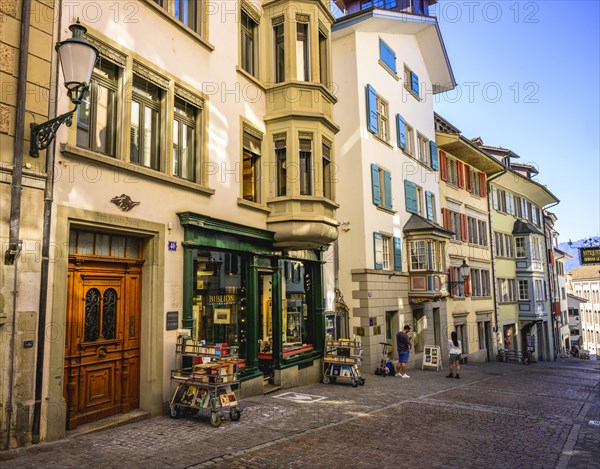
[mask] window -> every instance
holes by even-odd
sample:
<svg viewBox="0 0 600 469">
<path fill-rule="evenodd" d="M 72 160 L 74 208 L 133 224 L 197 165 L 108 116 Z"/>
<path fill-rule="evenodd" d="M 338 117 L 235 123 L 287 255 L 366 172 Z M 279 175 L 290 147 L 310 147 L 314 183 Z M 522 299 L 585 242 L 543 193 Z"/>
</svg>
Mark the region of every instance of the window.
<svg viewBox="0 0 600 469">
<path fill-rule="evenodd" d="M 312 174 L 311 170 L 312 166 L 312 140 L 308 138 L 301 138 L 299 141 L 299 166 L 300 188 L 300 195 L 312 195 Z"/>
<path fill-rule="evenodd" d="M 506 193 L 504 190 L 498 189 L 494 187 L 492 195 L 493 197 L 493 205 L 494 209 L 503 213 L 507 213 Z"/>
<path fill-rule="evenodd" d="M 116 156 L 117 119 L 117 106 L 118 84 L 120 73 L 119 67 L 101 57 L 94 69 L 90 84 L 90 88 L 78 110 L 77 117 L 77 146 L 101 153 L 110 156 Z"/>
<path fill-rule="evenodd" d="M 488 241 L 487 234 L 488 236 L 487 222 L 482 220 L 478 220 L 477 225 L 478 223 L 478 231 L 479 235 L 478 244 L 482 246 L 488 246 Z"/>
<path fill-rule="evenodd" d="M 532 237 L 530 243 L 531 241 L 531 256 L 532 260 L 536 260 L 538 261 L 542 260 L 542 252 L 541 239 L 540 239 L 536 237 Z"/>
<path fill-rule="evenodd" d="M 497 291 L 498 299 L 499 303 L 507 303 L 516 301 L 515 292 L 515 279 L 499 278 L 497 280 Z"/>
<path fill-rule="evenodd" d="M 396 8 L 397 4 L 397 0 L 363 0 L 360 5 L 361 5 L 361 10 L 370 8 L 374 7 L 381 8 L 385 8 L 389 9 Z"/>
<path fill-rule="evenodd" d="M 452 239 L 459 241 L 462 239 L 462 230 L 460 213 L 453 211 L 449 211 L 449 216 L 450 222 L 449 229 L 453 232 Z"/>
<path fill-rule="evenodd" d="M 243 152 L 242 175 L 242 198 L 246 200 L 257 203 L 261 203 L 260 184 L 261 177 L 260 177 L 261 139 L 261 135 L 252 129 L 243 130 Z"/>
<path fill-rule="evenodd" d="M 485 221 L 481 220 L 471 217 L 467 217 L 468 233 L 468 241 L 470 244 L 474 244 L 482 246 L 488 246 L 487 235 L 487 224 Z"/>
<path fill-rule="evenodd" d="M 514 238 L 515 242 L 515 254 L 516 258 L 525 258 L 527 257 L 525 244 L 525 238 L 523 237 L 516 237 Z"/>
<path fill-rule="evenodd" d="M 528 280 L 518 280 L 518 287 L 519 301 L 529 301 L 530 298 L 529 293 L 529 289 Z"/>
<path fill-rule="evenodd" d="M 417 213 L 422 216 L 424 215 L 423 200 L 423 191 L 422 187 L 418 186 L 416 186 L 417 198 Z"/>
<path fill-rule="evenodd" d="M 405 65 L 404 68 L 404 88 L 410 92 L 416 99 L 419 99 L 419 78 L 409 67 Z"/>
<path fill-rule="evenodd" d="M 242 69 L 256 77 L 257 73 L 256 64 L 257 64 L 256 37 L 258 29 L 258 24 L 250 16 L 247 12 L 242 9 L 241 12 L 241 65 Z"/>
<path fill-rule="evenodd" d="M 130 159 L 131 163 L 137 164 L 160 171 L 160 135 L 161 113 L 161 98 L 163 91 L 157 86 L 134 74 L 133 79 L 133 88 L 131 108 L 131 127 L 130 150 Z"/>
<path fill-rule="evenodd" d="M 296 77 L 298 81 L 310 81 L 310 66 L 309 43 L 309 26 L 307 23 L 297 22 L 296 43 L 296 67 L 297 72 Z"/>
<path fill-rule="evenodd" d="M 377 136 L 383 140 L 387 142 L 389 138 L 388 108 L 388 102 L 386 101 L 377 94 L 377 109 L 378 125 L 378 129 Z"/>
<path fill-rule="evenodd" d="M 322 166 L 323 188 L 323 197 L 327 198 L 333 200 L 333 190 L 332 192 L 333 180 L 331 158 L 331 143 L 323 138 L 322 149 Z"/>
<path fill-rule="evenodd" d="M 562 300 L 566 300 L 566 294 L 565 287 L 561 287 L 561 298 Z"/>
<path fill-rule="evenodd" d="M 373 204 L 388 210 L 392 210 L 392 194 L 391 173 L 381 168 L 374 164 L 371 165 L 372 187 L 372 196 Z"/>
<path fill-rule="evenodd" d="M 480 196 L 480 174 L 482 174 L 476 171 L 472 170 L 470 171 L 471 181 L 471 190 L 472 194 L 479 196 Z"/>
<path fill-rule="evenodd" d="M 426 208 L 426 215 L 427 219 L 432 221 L 436 221 L 436 212 L 435 195 L 432 193 L 428 191 L 425 192 Z"/>
<path fill-rule="evenodd" d="M 419 161 L 429 166 L 430 157 L 429 152 L 429 140 L 421 134 L 417 132 L 417 143 L 418 157 Z"/>
<path fill-rule="evenodd" d="M 201 19 L 202 1 L 174 0 L 174 16 L 180 20 L 186 26 L 200 34 L 202 33 L 201 26 Z"/>
<path fill-rule="evenodd" d="M 374 241 L 374 260 L 376 270 L 390 270 L 401 271 L 401 243 L 400 238 L 394 237 L 377 232 L 373 233 Z"/>
<path fill-rule="evenodd" d="M 273 29 L 274 33 L 275 55 L 274 54 L 275 64 L 274 68 L 275 74 L 275 82 L 278 83 L 285 81 L 285 42 L 283 18 L 278 18 L 278 24 L 274 24 Z"/>
<path fill-rule="evenodd" d="M 535 293 L 534 291 L 536 301 L 541 302 L 545 301 L 546 297 L 545 286 L 545 282 L 542 280 L 536 279 L 535 282 Z"/>
<path fill-rule="evenodd" d="M 329 76 L 328 53 L 328 38 L 323 32 L 319 30 L 319 65 L 320 81 L 323 85 L 327 86 L 329 82 Z"/>
<path fill-rule="evenodd" d="M 283 196 L 287 195 L 287 171 L 286 148 L 286 140 L 285 135 L 281 136 L 276 136 L 274 139 L 275 151 L 275 155 L 277 167 L 277 196 Z"/>
<path fill-rule="evenodd" d="M 448 158 L 446 163 L 447 167 L 447 181 L 448 183 L 456 186 L 458 185 L 457 170 L 457 164 L 456 160 L 449 158 Z"/>
<path fill-rule="evenodd" d="M 381 39 L 379 40 L 380 50 L 380 60 L 389 70 L 395 74 L 397 73 L 396 64 L 396 56 L 393 50 Z"/>
<path fill-rule="evenodd" d="M 178 98 L 175 97 L 173 131 L 173 156 L 172 167 L 173 175 L 191 181 L 195 181 L 196 177 L 196 124 L 198 111 L 196 107 Z"/>
<path fill-rule="evenodd" d="M 496 232 L 494 232 L 495 244 L 494 248 L 496 257 L 501 257 L 510 258 L 514 257 L 513 240 L 512 235 Z"/>
<path fill-rule="evenodd" d="M 490 281 L 490 272 L 487 270 L 475 269 L 471 269 L 472 297 L 486 297 L 491 296 Z"/>
<path fill-rule="evenodd" d="M 409 155 L 414 157 L 415 153 L 415 145 L 414 140 L 415 138 L 414 131 L 413 127 L 408 124 L 406 124 L 406 150 L 405 150 Z"/>
<path fill-rule="evenodd" d="M 427 242 L 422 240 L 417 241 L 410 241 L 410 261 L 411 271 L 426 270 L 427 266 Z"/>
<path fill-rule="evenodd" d="M 449 275 L 450 286 L 449 288 L 451 296 L 457 298 L 465 298 L 464 280 L 461 275 L 460 271 L 460 267 L 452 267 L 451 265 Z"/>
</svg>

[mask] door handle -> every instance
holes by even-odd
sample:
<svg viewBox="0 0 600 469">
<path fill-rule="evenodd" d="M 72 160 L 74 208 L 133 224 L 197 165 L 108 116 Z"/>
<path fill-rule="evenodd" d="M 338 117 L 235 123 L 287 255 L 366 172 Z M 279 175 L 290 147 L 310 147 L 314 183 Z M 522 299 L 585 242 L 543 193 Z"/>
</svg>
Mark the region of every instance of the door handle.
<svg viewBox="0 0 600 469">
<path fill-rule="evenodd" d="M 105 358 L 107 354 L 107 351 L 104 349 L 100 349 L 98 353 L 101 358 Z"/>
</svg>

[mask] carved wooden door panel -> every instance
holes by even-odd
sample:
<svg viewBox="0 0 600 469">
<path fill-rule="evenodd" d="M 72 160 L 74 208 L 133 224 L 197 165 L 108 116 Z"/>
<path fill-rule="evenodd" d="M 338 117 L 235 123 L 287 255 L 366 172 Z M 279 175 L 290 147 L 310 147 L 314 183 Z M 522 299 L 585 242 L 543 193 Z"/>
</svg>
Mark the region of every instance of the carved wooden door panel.
<svg viewBox="0 0 600 469">
<path fill-rule="evenodd" d="M 141 279 L 141 266 L 118 263 L 117 262 L 70 262 L 68 288 L 69 296 L 67 318 L 67 333 L 65 345 L 65 396 L 68 411 L 67 428 L 72 429 L 82 424 L 139 407 L 140 311 Z"/>
</svg>

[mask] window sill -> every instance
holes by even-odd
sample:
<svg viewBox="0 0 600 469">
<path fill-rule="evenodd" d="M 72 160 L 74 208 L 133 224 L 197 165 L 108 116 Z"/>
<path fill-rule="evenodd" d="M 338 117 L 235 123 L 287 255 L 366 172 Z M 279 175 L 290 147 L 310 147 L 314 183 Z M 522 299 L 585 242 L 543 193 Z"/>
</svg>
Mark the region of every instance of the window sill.
<svg viewBox="0 0 600 469">
<path fill-rule="evenodd" d="M 268 214 L 271 213 L 271 209 L 261 204 L 243 199 L 238 197 L 237 202 L 238 205 L 241 206 Z"/>
<path fill-rule="evenodd" d="M 265 87 L 263 83 L 258 79 L 242 68 L 236 65 L 236 69 L 237 73 L 241 75 L 261 89 L 261 91 L 265 92 Z"/>
<path fill-rule="evenodd" d="M 404 152 L 408 157 L 417 163 L 425 168 L 430 171 L 438 171 L 436 170 L 435 170 L 428 164 L 422 161 L 416 157 L 405 152 Z"/>
<path fill-rule="evenodd" d="M 380 137 L 380 136 L 376 134 L 372 134 L 375 139 L 387 146 L 391 149 L 394 149 L 393 145 L 392 145 L 388 142 Z"/>
<path fill-rule="evenodd" d="M 143 3 L 165 19 L 180 30 L 186 34 L 192 39 L 198 43 L 209 51 L 214 51 L 215 47 L 211 44 L 201 35 L 192 29 L 185 25 L 174 16 L 162 7 L 156 4 L 151 0 L 145 0 Z"/>
<path fill-rule="evenodd" d="M 398 75 L 391 69 L 380 59 L 379 58 L 378 63 L 397 81 L 401 80 L 400 79 Z"/>
<path fill-rule="evenodd" d="M 421 102 L 421 99 L 410 87 L 405 84 L 404 85 L 404 89 L 409 92 L 409 94 L 413 96 L 417 101 Z"/>
<path fill-rule="evenodd" d="M 473 296 L 471 297 L 473 301 L 487 300 L 491 300 L 492 298 L 492 296 L 488 296 L 490 295 L 486 296 L 476 296 L 478 297 Z"/>
<path fill-rule="evenodd" d="M 514 300 L 516 301 L 499 302 L 500 305 L 514 305 L 518 304 L 518 301 Z"/>
<path fill-rule="evenodd" d="M 377 209 L 388 214 L 393 215 L 397 214 L 397 211 L 392 209 L 384 208 L 386 207 L 376 206 Z"/>
<path fill-rule="evenodd" d="M 183 189 L 187 189 L 205 195 L 210 196 L 214 194 L 215 190 L 202 185 L 172 176 L 150 169 L 91 151 L 61 143 L 61 150 L 64 155 L 73 158 L 80 158 L 89 161 L 93 161 L 113 168 L 116 172 L 125 174 L 123 177 L 124 181 L 132 183 L 136 182 L 136 177 L 142 177 L 176 186 Z"/>
</svg>

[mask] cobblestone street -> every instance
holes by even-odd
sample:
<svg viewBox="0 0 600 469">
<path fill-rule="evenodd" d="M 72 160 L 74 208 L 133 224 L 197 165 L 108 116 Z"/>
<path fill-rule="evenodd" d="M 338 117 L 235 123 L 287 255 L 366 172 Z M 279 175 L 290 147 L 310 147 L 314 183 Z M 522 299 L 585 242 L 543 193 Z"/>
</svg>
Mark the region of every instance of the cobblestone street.
<svg viewBox="0 0 600 469">
<path fill-rule="evenodd" d="M 163 416 L 103 431 L 0 453 L 2 468 L 101 468 L 209 467 L 217 469 L 236 468 L 574 468 L 600 468 L 600 429 L 593 421 L 600 421 L 600 362 L 569 359 L 552 363 L 539 363 L 528 366 L 496 363 L 464 365 L 460 380 L 445 378 L 446 372 L 411 370 L 411 379 L 384 378 L 368 374 L 365 386 L 354 387 L 344 384 L 315 384 L 244 400 L 242 417 L 239 422 L 226 421 L 218 428 L 212 428 L 206 416 L 176 420 Z"/>
</svg>

